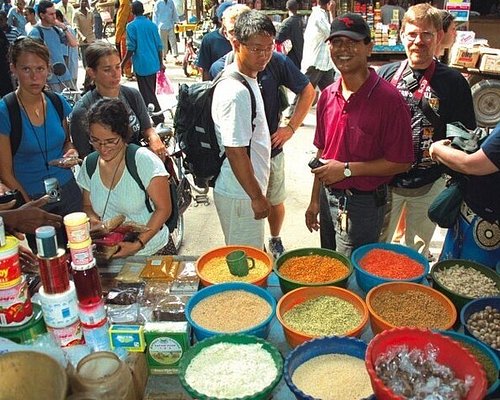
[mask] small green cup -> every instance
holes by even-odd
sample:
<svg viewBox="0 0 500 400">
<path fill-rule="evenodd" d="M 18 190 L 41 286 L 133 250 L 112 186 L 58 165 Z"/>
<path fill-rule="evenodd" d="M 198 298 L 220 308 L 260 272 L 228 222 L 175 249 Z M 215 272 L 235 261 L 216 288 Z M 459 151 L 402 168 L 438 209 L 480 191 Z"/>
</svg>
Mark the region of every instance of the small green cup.
<svg viewBox="0 0 500 400">
<path fill-rule="evenodd" d="M 244 276 L 248 275 L 250 269 L 253 269 L 255 266 L 255 261 L 252 257 L 248 257 L 244 251 L 240 250 L 235 250 L 237 251 L 233 251 L 226 255 L 226 262 L 232 275 L 239 276 Z M 249 266 L 249 261 L 251 262 L 251 266 Z"/>
</svg>

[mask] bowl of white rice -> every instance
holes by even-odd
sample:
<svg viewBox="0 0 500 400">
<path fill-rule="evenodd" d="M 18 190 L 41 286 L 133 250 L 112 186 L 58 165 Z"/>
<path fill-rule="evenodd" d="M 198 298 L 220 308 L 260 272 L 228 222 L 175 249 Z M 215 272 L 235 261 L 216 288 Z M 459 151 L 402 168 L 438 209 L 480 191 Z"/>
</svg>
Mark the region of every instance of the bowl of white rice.
<svg viewBox="0 0 500 400">
<path fill-rule="evenodd" d="M 359 339 L 348 337 L 331 336 L 312 339 L 303 343 L 290 352 L 285 360 L 284 369 L 284 377 L 286 383 L 297 399 L 302 400 L 312 400 L 316 399 L 329 400 L 337 399 L 348 400 L 358 400 L 371 398 L 373 392 L 369 375 L 364 362 L 367 345 Z"/>
<path fill-rule="evenodd" d="M 283 359 L 277 348 L 265 340 L 250 335 L 237 334 L 233 335 L 219 335 L 199 342 L 187 351 L 181 360 L 179 368 L 179 378 L 182 385 L 192 398 L 200 400 L 224 400 L 228 399 L 245 400 L 265 400 L 269 399 L 274 389 L 281 379 L 283 370 Z"/>
</svg>

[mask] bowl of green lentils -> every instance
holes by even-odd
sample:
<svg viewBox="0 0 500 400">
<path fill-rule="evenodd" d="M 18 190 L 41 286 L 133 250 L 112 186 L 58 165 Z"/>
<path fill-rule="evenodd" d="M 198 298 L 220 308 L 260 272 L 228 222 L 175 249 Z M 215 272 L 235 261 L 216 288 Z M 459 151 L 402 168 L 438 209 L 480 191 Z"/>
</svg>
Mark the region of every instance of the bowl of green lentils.
<svg viewBox="0 0 500 400">
<path fill-rule="evenodd" d="M 452 259 L 439 262 L 434 265 L 431 272 L 432 283 L 432 287 L 442 293 L 450 299 L 456 307 L 458 312 L 469 302 L 477 298 L 493 296 L 500 296 L 500 276 L 492 269 L 478 263 L 470 261 Z"/>
</svg>

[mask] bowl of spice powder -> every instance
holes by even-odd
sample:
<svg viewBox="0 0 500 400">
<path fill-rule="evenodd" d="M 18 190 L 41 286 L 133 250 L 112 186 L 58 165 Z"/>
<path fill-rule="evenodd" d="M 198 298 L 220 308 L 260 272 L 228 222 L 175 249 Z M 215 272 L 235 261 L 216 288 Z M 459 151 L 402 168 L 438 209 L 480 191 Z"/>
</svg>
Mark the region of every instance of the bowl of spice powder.
<svg viewBox="0 0 500 400">
<path fill-rule="evenodd" d="M 267 287 L 267 279 L 272 271 L 273 262 L 269 255 L 262 250 L 249 246 L 232 245 L 230 246 L 225 246 L 213 249 L 200 256 L 196 263 L 196 271 L 203 286 L 209 286 L 215 284 L 227 282 L 235 282 L 239 281 L 248 283 L 263 287 Z M 225 257 L 230 253 L 237 250 L 241 250 L 245 252 L 248 257 L 252 257 L 255 261 L 255 267 L 249 270 L 248 275 L 243 277 L 232 275 L 226 262 Z"/>
<path fill-rule="evenodd" d="M 347 287 L 348 280 L 351 275 L 353 270 L 350 260 L 342 254 L 332 250 L 320 248 L 302 248 L 289 251 L 282 254 L 275 262 L 274 271 L 278 277 L 279 282 L 281 289 L 284 294 L 300 287 L 309 287 L 328 286 Z"/>
<path fill-rule="evenodd" d="M 405 281 L 419 283 L 423 281 L 429 272 L 429 262 L 424 256 L 409 247 L 397 244 L 387 243 L 372 243 L 360 247 L 352 253 L 351 260 L 358 286 L 366 293 L 374 287 L 383 283 L 396 281 L 398 282 Z"/>
<path fill-rule="evenodd" d="M 360 336 L 368 321 L 369 313 L 364 301 L 356 294 L 346 289 L 330 286 L 320 286 L 318 287 L 305 287 L 296 289 L 287 293 L 279 300 L 276 310 L 276 315 L 283 328 L 285 337 L 289 345 L 293 348 L 302 343 L 315 337 L 330 336 Z"/>
<path fill-rule="evenodd" d="M 457 317 L 456 308 L 448 298 L 433 288 L 419 284 L 407 282 L 390 282 L 377 286 L 369 291 L 366 297 L 366 304 L 370 314 L 370 323 L 374 334 L 397 327 L 410 327 L 445 330 L 452 329 Z"/>
</svg>

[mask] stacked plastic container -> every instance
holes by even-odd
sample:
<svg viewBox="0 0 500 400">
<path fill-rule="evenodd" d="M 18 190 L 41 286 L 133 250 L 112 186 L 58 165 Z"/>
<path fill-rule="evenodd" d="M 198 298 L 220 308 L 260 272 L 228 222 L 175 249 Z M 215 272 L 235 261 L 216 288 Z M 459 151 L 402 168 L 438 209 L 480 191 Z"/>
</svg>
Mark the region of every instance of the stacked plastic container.
<svg viewBox="0 0 500 400">
<path fill-rule="evenodd" d="M 33 307 L 29 296 L 28 285 L 25 278 L 22 274 L 18 253 L 19 241 L 14 237 L 9 236 L 1 238 L 4 245 L 0 247 L 0 337 L 3 330 L 23 326 L 29 323 L 33 316 Z"/>
<path fill-rule="evenodd" d="M 64 249 L 58 248 L 56 233 L 53 226 L 41 226 L 35 231 L 38 254 L 37 255 L 42 286 L 39 290 L 39 298 L 47 330 L 52 333 L 57 343 L 62 347 L 67 347 L 72 345 L 84 343 L 81 325 L 78 314 L 76 291 L 74 283 L 70 281 L 67 255 Z"/>
<path fill-rule="evenodd" d="M 73 280 L 76 291 L 78 313 L 80 320 L 86 344 L 95 351 L 101 351 L 110 350 L 110 345 L 108 335 L 109 326 L 103 298 L 99 272 L 96 261 L 93 256 L 89 228 L 89 220 L 86 214 L 82 212 L 77 212 L 66 215 L 63 221 L 66 228 L 68 239 L 68 244 L 71 254 L 71 265 Z"/>
</svg>

